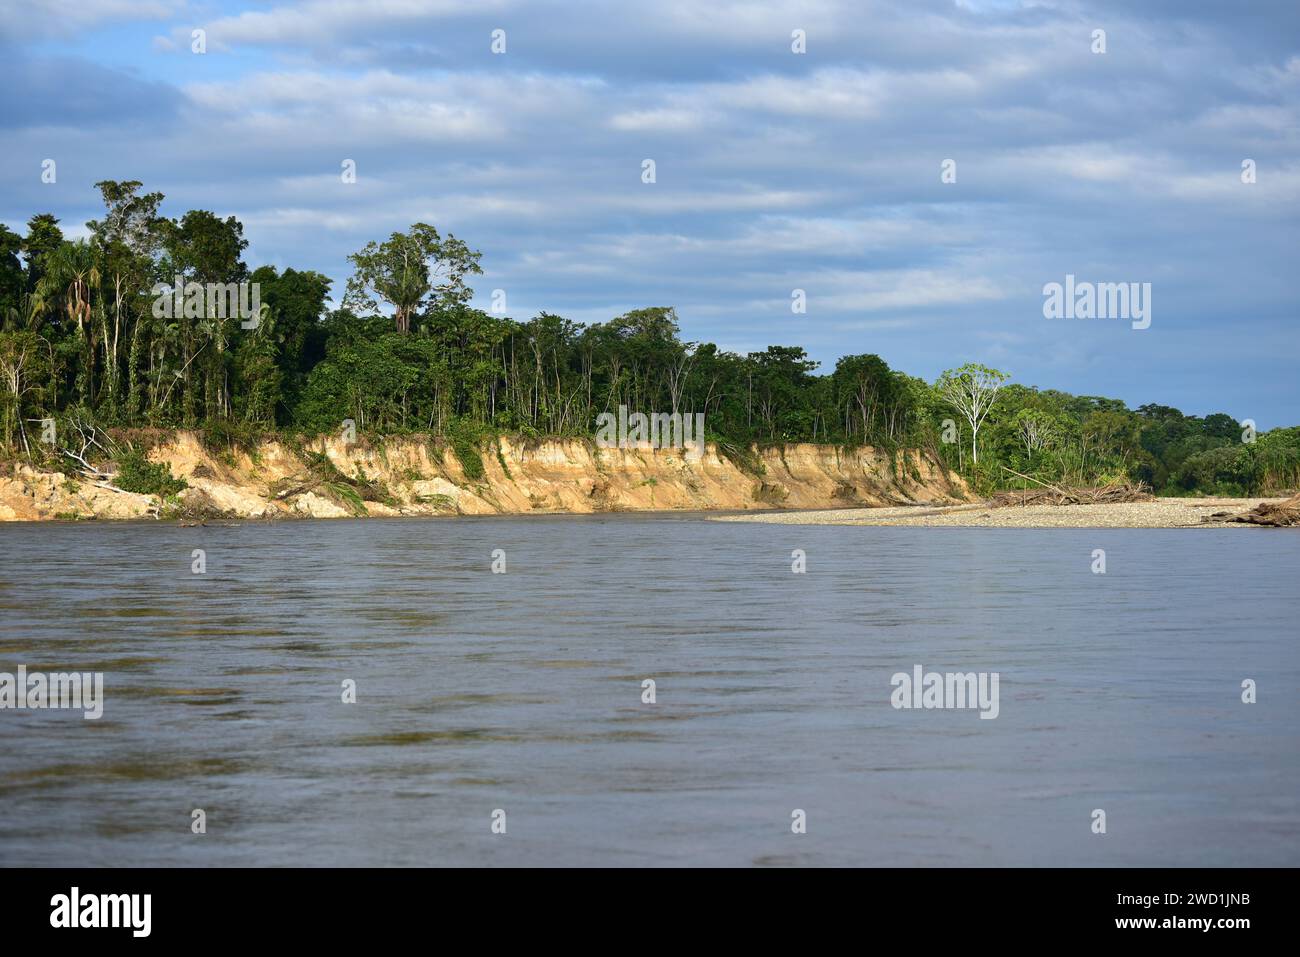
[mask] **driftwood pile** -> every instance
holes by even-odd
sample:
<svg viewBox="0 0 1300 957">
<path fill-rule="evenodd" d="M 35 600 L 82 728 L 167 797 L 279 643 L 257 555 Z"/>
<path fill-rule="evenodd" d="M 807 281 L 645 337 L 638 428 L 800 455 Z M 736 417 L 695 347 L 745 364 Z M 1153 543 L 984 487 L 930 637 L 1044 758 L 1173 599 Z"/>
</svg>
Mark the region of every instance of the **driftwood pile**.
<svg viewBox="0 0 1300 957">
<path fill-rule="evenodd" d="M 1284 501 L 1273 503 L 1262 503 L 1251 510 L 1243 513 L 1219 512 L 1209 516 L 1203 521 L 1210 522 L 1235 522 L 1277 527 L 1287 527 L 1300 525 L 1300 493 Z"/>
<path fill-rule="evenodd" d="M 1038 505 L 1115 504 L 1154 501 L 1154 496 L 1145 484 L 1114 483 L 1092 487 L 1063 487 L 1043 482 L 1004 467 L 1005 472 L 1034 483 L 1040 488 L 1017 490 L 1005 490 L 994 495 L 987 504 L 992 507 L 1004 507 Z"/>
<path fill-rule="evenodd" d="M 104 431 L 93 424 L 74 416 L 68 420 L 66 431 L 75 432 L 80 442 L 80 448 L 75 453 L 70 447 L 59 450 L 63 456 L 73 461 L 80 477 L 95 487 L 122 494 L 132 494 L 112 483 L 116 473 L 107 471 L 93 464 L 92 459 L 104 459 L 110 463 L 121 454 L 122 448 Z M 147 513 L 157 520 L 161 514 L 161 502 L 155 497 L 147 507 Z"/>
</svg>

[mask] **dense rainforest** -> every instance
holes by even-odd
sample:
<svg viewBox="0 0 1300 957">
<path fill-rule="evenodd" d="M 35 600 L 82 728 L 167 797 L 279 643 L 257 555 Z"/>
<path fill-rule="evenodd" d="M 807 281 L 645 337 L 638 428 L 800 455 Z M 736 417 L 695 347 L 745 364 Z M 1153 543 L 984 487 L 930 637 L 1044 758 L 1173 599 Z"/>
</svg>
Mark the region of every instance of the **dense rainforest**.
<svg viewBox="0 0 1300 957">
<path fill-rule="evenodd" d="M 593 435 L 597 415 L 626 406 L 634 412 L 704 412 L 707 438 L 740 455 L 754 444 L 795 442 L 923 448 L 985 488 L 1019 486 L 1027 477 L 1079 485 L 1138 479 L 1162 494 L 1259 494 L 1300 486 L 1300 426 L 1255 434 L 1227 413 L 1191 417 L 1164 405 L 1144 405 L 1132 411 L 1122 401 L 1013 384 L 1003 372 L 976 365 L 957 367 L 932 384 L 892 368 L 876 354 L 845 355 L 826 373 L 799 346 L 781 345 L 743 355 L 683 339 L 673 307 L 643 308 L 588 326 L 546 312 L 524 322 L 471 307 L 470 276 L 480 273 L 479 252 L 423 223 L 349 256 L 354 271 L 337 301 L 331 295 L 331 280 L 317 272 L 247 266 L 242 223 L 197 209 L 171 220 L 160 213 L 163 194 L 143 192 L 140 182 L 96 183 L 105 205 L 102 219 L 88 222 L 89 239 L 69 241 L 52 214 L 34 215 L 21 236 L 0 224 L 0 444 L 7 458 L 43 456 L 41 423 L 73 422 L 77 429 L 198 429 L 214 442 L 242 442 L 267 432 L 337 433 L 346 418 L 365 434 L 430 433 L 466 442 L 506 432 L 532 437 Z M 190 293 L 240 282 L 259 290 L 252 321 Z"/>
</svg>

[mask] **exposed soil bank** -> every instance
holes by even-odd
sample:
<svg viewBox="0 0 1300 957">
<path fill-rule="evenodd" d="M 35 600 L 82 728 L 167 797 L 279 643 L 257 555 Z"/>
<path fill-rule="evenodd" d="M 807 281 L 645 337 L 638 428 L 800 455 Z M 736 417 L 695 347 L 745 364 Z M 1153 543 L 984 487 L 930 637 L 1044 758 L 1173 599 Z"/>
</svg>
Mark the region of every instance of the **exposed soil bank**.
<svg viewBox="0 0 1300 957">
<path fill-rule="evenodd" d="M 1203 498 L 1159 498 L 1152 501 L 1102 504 L 1040 505 L 994 507 L 986 503 L 929 508 L 915 506 L 868 509 L 855 508 L 745 516 L 718 516 L 717 520 L 816 525 L 861 525 L 1046 528 L 1166 528 L 1183 527 L 1206 528 L 1247 527 L 1242 525 L 1229 526 L 1210 516 L 1225 511 L 1244 511 L 1277 499 Z"/>
<path fill-rule="evenodd" d="M 279 441 L 266 441 L 255 451 L 210 452 L 193 433 L 179 432 L 148 452 L 150 461 L 168 463 L 172 474 L 190 485 L 168 504 L 150 496 L 111 490 L 58 472 L 42 472 L 20 463 L 0 478 L 0 520 L 20 521 L 81 518 L 132 519 L 152 516 L 258 518 L 606 512 L 627 510 L 821 508 L 907 504 L 949 504 L 969 499 L 964 481 L 916 451 L 891 454 L 869 448 L 848 451 L 834 446 L 795 444 L 753 452 L 752 463 L 742 468 L 710 444 L 698 459 L 679 450 L 601 449 L 581 440 L 551 440 L 529 443 L 504 438 L 481 449 L 482 475 L 471 479 L 456 454 L 442 443 L 409 438 L 387 440 L 381 445 L 320 439 L 297 452 Z M 329 463 L 313 462 L 305 453 L 324 453 Z"/>
</svg>

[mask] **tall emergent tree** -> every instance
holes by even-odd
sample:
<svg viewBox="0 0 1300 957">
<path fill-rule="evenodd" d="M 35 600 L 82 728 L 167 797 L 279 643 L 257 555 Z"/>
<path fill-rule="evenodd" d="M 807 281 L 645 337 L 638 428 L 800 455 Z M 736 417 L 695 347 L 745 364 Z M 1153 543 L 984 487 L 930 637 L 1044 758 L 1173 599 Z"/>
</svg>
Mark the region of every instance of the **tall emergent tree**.
<svg viewBox="0 0 1300 957">
<path fill-rule="evenodd" d="M 474 292 L 463 281 L 468 274 L 482 274 L 478 262 L 481 255 L 450 234 L 443 239 L 434 226 L 416 222 L 407 233 L 394 232 L 385 243 L 370 242 L 361 251 L 348 257 L 357 270 L 348 282 L 343 305 L 361 314 L 377 310 L 376 296 L 393 307 L 396 332 L 409 333 L 412 316 L 418 314 L 431 293 L 433 308 L 448 308 L 467 304 Z"/>
<path fill-rule="evenodd" d="M 104 181 L 95 184 L 106 207 L 103 220 L 87 222 L 91 235 L 91 245 L 100 278 L 112 291 L 112 325 L 103 295 L 95 302 L 103 353 L 101 398 L 111 414 L 123 399 L 121 387 L 123 360 L 122 340 L 128 329 L 139 329 L 138 320 L 148 301 L 144 293 L 152 284 L 154 260 L 163 238 L 164 221 L 157 211 L 164 197 L 161 192 L 140 193 L 141 181 Z M 96 330 L 92 321 L 89 334 L 92 357 L 94 353 Z M 126 362 L 129 366 L 131 347 L 128 343 Z M 127 372 L 130 385 L 139 385 Z M 138 400 L 138 390 L 131 400 Z"/>
<path fill-rule="evenodd" d="M 241 257 L 249 242 L 243 238 L 243 226 L 233 215 L 223 219 L 208 210 L 189 210 L 179 221 L 167 222 L 164 231 L 166 256 L 163 263 L 164 276 L 178 275 L 183 283 L 222 284 L 245 282 L 248 271 Z M 229 416 L 231 401 L 229 386 L 228 354 L 235 334 L 237 319 L 216 308 L 217 302 L 209 299 L 202 316 L 196 317 L 184 309 L 179 317 L 181 343 L 184 350 L 184 363 L 182 367 L 183 399 L 186 416 L 195 416 L 193 378 L 202 379 L 202 418 L 225 418 Z"/>
<path fill-rule="evenodd" d="M 942 374 L 936 385 L 941 396 L 965 418 L 972 430 L 972 463 L 978 465 L 978 451 L 977 440 L 980 427 L 992 408 L 999 390 L 1009 377 L 1006 373 L 975 363 L 969 363 L 954 370 L 949 370 Z"/>
</svg>

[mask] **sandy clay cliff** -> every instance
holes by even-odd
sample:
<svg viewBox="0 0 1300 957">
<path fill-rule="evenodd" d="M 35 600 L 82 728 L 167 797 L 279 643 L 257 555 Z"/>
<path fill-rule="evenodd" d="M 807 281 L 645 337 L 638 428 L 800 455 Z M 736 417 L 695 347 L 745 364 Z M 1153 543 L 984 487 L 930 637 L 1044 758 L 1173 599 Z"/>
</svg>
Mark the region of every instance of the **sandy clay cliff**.
<svg viewBox="0 0 1300 957">
<path fill-rule="evenodd" d="M 0 520 L 176 518 L 180 519 L 512 514 L 557 512 L 580 513 L 644 510 L 701 510 L 952 503 L 968 499 L 962 479 L 918 452 L 794 444 L 727 456 L 710 443 L 699 458 L 676 449 L 607 449 L 579 439 L 523 442 L 506 438 L 485 443 L 469 468 L 442 442 L 409 438 L 353 443 L 321 439 L 294 448 L 280 440 L 265 440 L 254 451 L 206 448 L 194 433 L 180 432 L 165 437 L 148 452 L 149 461 L 164 463 L 189 486 L 168 500 L 114 489 L 111 475 L 103 482 L 15 463 L 0 474 Z"/>
</svg>

